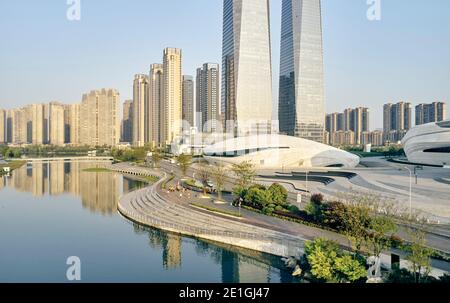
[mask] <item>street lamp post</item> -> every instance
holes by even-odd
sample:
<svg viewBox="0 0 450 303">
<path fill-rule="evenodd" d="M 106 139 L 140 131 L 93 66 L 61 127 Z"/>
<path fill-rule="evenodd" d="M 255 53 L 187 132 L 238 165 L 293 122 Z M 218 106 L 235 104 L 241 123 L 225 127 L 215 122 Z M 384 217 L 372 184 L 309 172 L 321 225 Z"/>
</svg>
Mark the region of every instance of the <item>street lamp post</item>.
<svg viewBox="0 0 450 303">
<path fill-rule="evenodd" d="M 412 177 L 413 173 L 410 168 L 409 168 L 405 166 L 405 169 L 408 170 L 408 171 L 410 175 L 410 190 L 409 188 L 410 194 L 409 198 L 410 208 L 410 219 L 412 216 Z"/>
<path fill-rule="evenodd" d="M 308 192 L 308 173 L 310 172 L 306 171 L 306 192 Z"/>
</svg>

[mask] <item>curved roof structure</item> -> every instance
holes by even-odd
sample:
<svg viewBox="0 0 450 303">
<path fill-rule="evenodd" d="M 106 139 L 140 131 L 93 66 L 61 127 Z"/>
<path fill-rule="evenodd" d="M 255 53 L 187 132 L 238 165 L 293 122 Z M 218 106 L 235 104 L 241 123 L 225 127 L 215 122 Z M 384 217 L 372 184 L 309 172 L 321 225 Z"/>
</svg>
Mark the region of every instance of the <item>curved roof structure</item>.
<svg viewBox="0 0 450 303">
<path fill-rule="evenodd" d="M 312 141 L 296 137 L 274 134 L 268 135 L 256 135 L 229 139 L 204 148 L 205 157 L 209 162 L 227 165 L 239 163 L 245 161 L 250 161 L 255 165 L 257 169 L 292 169 L 316 167 L 343 167 L 350 168 L 359 165 L 359 157 L 345 151 L 326 145 Z"/>
<path fill-rule="evenodd" d="M 437 165 L 441 166 L 450 165 L 450 120 L 436 123 L 431 123 L 415 127 L 408 132 L 402 141 L 408 160 L 413 163 L 432 165 Z"/>
</svg>

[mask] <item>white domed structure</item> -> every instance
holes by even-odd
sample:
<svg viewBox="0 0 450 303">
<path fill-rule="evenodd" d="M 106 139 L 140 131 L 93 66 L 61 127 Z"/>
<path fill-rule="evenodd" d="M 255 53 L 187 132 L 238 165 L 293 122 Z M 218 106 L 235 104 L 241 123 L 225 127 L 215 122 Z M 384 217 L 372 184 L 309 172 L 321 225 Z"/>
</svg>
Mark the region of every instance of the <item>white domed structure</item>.
<svg viewBox="0 0 450 303">
<path fill-rule="evenodd" d="M 408 132 L 402 141 L 405 152 L 410 162 L 419 164 L 443 166 L 450 165 L 450 120 L 436 123 L 431 123 L 415 127 Z"/>
<path fill-rule="evenodd" d="M 244 161 L 249 161 L 253 163 L 257 169 L 292 169 L 318 167 L 340 167 L 351 168 L 356 167 L 361 159 L 357 156 L 342 150 L 327 145 L 296 137 L 274 134 L 268 135 L 256 135 L 229 139 L 204 148 L 204 157 L 208 162 L 216 164 L 230 165 L 240 163 Z"/>
</svg>

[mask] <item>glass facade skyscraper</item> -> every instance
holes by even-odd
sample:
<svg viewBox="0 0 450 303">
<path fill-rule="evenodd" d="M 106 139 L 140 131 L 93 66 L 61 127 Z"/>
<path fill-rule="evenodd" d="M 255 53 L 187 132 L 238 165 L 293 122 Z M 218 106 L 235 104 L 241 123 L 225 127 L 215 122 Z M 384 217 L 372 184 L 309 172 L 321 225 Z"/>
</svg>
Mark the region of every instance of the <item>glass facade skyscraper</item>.
<svg viewBox="0 0 450 303">
<path fill-rule="evenodd" d="M 240 134 L 258 131 L 270 131 L 272 123 L 272 77 L 269 4 L 268 0 L 223 0 L 223 51 L 222 74 L 222 117 L 223 121 L 228 130 L 230 125 L 238 126 Z"/>
<path fill-rule="evenodd" d="M 279 129 L 281 133 L 323 143 L 324 134 L 325 112 L 323 64 L 323 52 L 321 6 L 321 0 L 283 0 L 282 7 L 281 50 L 279 93 Z"/>
</svg>

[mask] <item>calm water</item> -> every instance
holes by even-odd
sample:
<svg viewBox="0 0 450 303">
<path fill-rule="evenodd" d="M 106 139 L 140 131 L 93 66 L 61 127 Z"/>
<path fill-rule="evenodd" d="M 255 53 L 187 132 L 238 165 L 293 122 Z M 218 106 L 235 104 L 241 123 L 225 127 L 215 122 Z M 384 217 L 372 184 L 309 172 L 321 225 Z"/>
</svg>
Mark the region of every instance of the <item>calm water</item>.
<svg viewBox="0 0 450 303">
<path fill-rule="evenodd" d="M 78 256 L 81 260 L 81 274 L 82 282 L 297 282 L 283 268 L 278 258 L 255 252 L 228 247 L 222 247 L 199 240 L 179 236 L 132 224 L 117 213 L 117 202 L 122 193 L 144 186 L 142 183 L 114 173 L 101 173 L 83 172 L 87 168 L 95 167 L 94 163 L 76 162 L 67 163 L 55 162 L 51 163 L 29 165 L 16 171 L 9 177 L 0 177 L 0 282 L 66 282 L 67 260 L 68 256 Z"/>
</svg>

